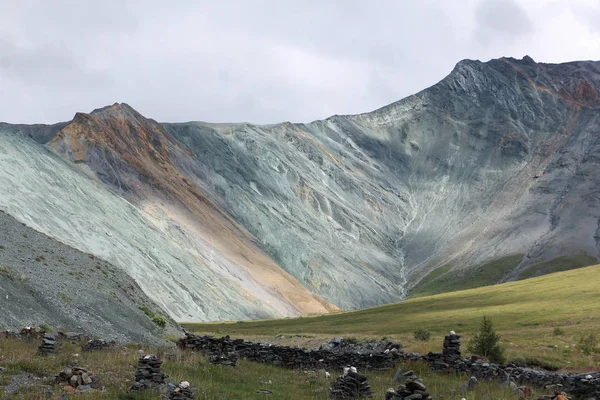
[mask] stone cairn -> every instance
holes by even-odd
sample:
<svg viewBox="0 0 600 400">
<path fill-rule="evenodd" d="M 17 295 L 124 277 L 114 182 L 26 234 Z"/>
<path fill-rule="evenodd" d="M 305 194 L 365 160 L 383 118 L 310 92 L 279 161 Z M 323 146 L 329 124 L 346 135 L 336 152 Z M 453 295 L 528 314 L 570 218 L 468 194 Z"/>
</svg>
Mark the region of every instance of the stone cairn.
<svg viewBox="0 0 600 400">
<path fill-rule="evenodd" d="M 112 348 L 117 345 L 115 341 L 106 341 L 102 339 L 96 339 L 94 340 L 90 340 L 83 346 L 82 351 L 86 352 L 93 351 L 104 350 Z"/>
<path fill-rule="evenodd" d="M 330 389 L 329 397 L 337 399 L 347 399 L 352 398 L 367 397 L 372 395 L 371 387 L 368 382 L 367 377 L 359 374 L 354 367 L 346 367 L 343 374 L 338 377 L 336 381 Z"/>
<path fill-rule="evenodd" d="M 130 389 L 133 391 L 138 390 L 157 389 L 168 384 L 166 375 L 161 372 L 161 368 L 162 362 L 158 356 L 153 354 L 143 354 L 139 359 L 134 382 Z"/>
<path fill-rule="evenodd" d="M 460 336 L 453 331 L 451 331 L 449 335 L 445 336 L 443 344 L 443 349 L 442 353 L 444 357 L 447 361 L 456 360 L 461 360 L 461 354 L 460 347 L 461 345 L 460 340 Z"/>
<path fill-rule="evenodd" d="M 178 385 L 171 389 L 168 395 L 168 400 L 194 400 L 194 395 L 190 387 L 189 382 L 183 381 Z"/>
<path fill-rule="evenodd" d="M 64 385 L 63 389 L 66 391 L 72 391 L 76 389 L 80 391 L 86 391 L 96 387 L 99 382 L 98 378 L 93 373 L 89 372 L 84 368 L 76 367 L 63 369 L 55 378 L 57 383 Z"/>
<path fill-rule="evenodd" d="M 57 353 L 56 346 L 57 345 L 56 338 L 54 335 L 45 333 L 43 337 L 42 341 L 39 347 L 38 348 L 38 354 L 41 355 L 48 355 L 52 354 L 53 355 Z"/>
<path fill-rule="evenodd" d="M 415 399 L 432 400 L 432 398 L 427 391 L 425 384 L 415 375 L 413 371 L 408 371 L 402 375 L 401 379 L 407 382 L 401 385 L 395 390 L 392 388 L 388 389 L 386 393 L 385 400 L 411 400 Z"/>
</svg>

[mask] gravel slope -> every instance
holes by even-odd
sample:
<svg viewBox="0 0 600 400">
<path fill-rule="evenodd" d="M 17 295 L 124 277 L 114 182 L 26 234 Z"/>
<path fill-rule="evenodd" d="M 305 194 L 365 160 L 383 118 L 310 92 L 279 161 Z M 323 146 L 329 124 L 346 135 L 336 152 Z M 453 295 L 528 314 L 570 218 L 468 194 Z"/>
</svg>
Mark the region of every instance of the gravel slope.
<svg viewBox="0 0 600 400">
<path fill-rule="evenodd" d="M 157 344 L 164 344 L 163 335 L 176 333 L 180 328 L 171 320 L 166 329 L 160 329 L 138 307 L 146 306 L 158 313 L 166 314 L 146 296 L 132 278 L 118 268 L 94 256 L 76 250 L 26 226 L 0 210 L 0 329 L 17 330 L 25 326 L 47 325 L 53 328 L 62 328 L 120 342 L 137 342 Z"/>
</svg>

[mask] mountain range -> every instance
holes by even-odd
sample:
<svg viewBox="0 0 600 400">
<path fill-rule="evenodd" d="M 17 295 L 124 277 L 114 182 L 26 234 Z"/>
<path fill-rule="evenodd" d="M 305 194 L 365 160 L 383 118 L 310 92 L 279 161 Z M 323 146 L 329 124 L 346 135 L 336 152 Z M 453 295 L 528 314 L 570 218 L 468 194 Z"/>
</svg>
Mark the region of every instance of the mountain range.
<svg viewBox="0 0 600 400">
<path fill-rule="evenodd" d="M 373 112 L 356 115 L 336 115 L 316 122 L 257 125 L 249 123 L 161 123 L 148 119 L 123 102 L 77 115 L 71 121 L 50 125 L 0 125 L 0 209 L 30 227 L 66 245 L 107 261 L 127 273 L 158 308 L 179 321 L 235 320 L 304 315 L 362 308 L 401 300 L 429 274 L 441 271 L 468 279 L 470 271 L 510 257 L 511 262 L 497 282 L 545 272 L 544 263 L 583 257 L 593 265 L 600 257 L 600 62 L 584 61 L 556 64 L 537 63 L 527 56 L 522 59 L 502 58 L 485 62 L 466 60 L 459 62 L 451 73 L 436 85 Z"/>
</svg>

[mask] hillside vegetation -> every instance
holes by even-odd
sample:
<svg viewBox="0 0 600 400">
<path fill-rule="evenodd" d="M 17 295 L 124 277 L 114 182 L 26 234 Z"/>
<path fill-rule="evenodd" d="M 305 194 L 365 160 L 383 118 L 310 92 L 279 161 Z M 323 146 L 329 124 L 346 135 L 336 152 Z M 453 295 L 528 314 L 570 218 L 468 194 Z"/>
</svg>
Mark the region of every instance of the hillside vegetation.
<svg viewBox="0 0 600 400">
<path fill-rule="evenodd" d="M 597 332 L 600 325 L 600 265 L 550 274 L 525 280 L 478 288 L 411 299 L 398 303 L 357 311 L 302 318 L 221 323 L 183 324 L 187 329 L 197 332 L 249 337 L 284 335 L 326 336 L 341 335 L 360 337 L 393 337 L 408 345 L 408 349 L 424 351 L 439 351 L 442 336 L 449 330 L 455 330 L 461 335 L 468 337 L 476 330 L 483 314 L 491 317 L 497 330 L 501 333 L 510 358 L 534 357 L 563 367 L 582 368 L 595 367 L 598 360 L 592 356 L 584 356 L 578 351 L 577 343 L 585 334 Z M 412 333 L 418 327 L 429 329 L 434 335 L 430 344 L 418 343 L 411 339 Z"/>
</svg>

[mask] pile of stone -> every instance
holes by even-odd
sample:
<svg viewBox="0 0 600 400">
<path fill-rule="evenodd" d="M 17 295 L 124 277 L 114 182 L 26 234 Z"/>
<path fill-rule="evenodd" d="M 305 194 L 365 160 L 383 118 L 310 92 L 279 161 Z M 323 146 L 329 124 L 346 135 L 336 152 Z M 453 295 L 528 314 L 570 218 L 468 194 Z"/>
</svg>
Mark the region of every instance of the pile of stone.
<svg viewBox="0 0 600 400">
<path fill-rule="evenodd" d="M 99 379 L 92 373 L 83 368 L 77 367 L 63 369 L 55 378 L 57 383 L 66 385 L 62 388 L 66 391 L 71 391 L 75 390 L 82 391 L 86 391 L 99 387 Z"/>
<path fill-rule="evenodd" d="M 460 348 L 461 344 L 460 340 L 460 336 L 453 331 L 451 331 L 449 335 L 445 336 L 443 344 L 443 349 L 442 353 L 445 359 L 449 361 L 452 360 L 461 360 L 461 353 Z"/>
<path fill-rule="evenodd" d="M 238 358 L 239 358 L 235 352 L 231 352 L 227 354 L 214 355 L 210 356 L 209 356 L 208 360 L 210 364 L 219 365 L 234 366 L 237 364 Z"/>
<path fill-rule="evenodd" d="M 390 352 L 395 353 L 399 353 L 402 346 L 401 344 L 386 340 L 378 341 L 359 342 L 353 339 L 346 339 L 337 337 L 339 338 L 333 338 L 321 344 L 318 350 L 330 351 L 337 354 L 352 353 L 363 354 L 384 353 L 386 354 Z"/>
<path fill-rule="evenodd" d="M 143 354 L 139 359 L 134 382 L 130 389 L 134 391 L 136 390 L 157 389 L 168 384 L 167 378 L 165 374 L 161 372 L 162 361 L 157 355 L 151 354 Z"/>
<path fill-rule="evenodd" d="M 43 337 L 42 341 L 38 348 L 38 354 L 41 355 L 53 355 L 57 353 L 56 346 L 57 345 L 56 338 L 54 335 L 45 333 Z"/>
<path fill-rule="evenodd" d="M 354 367 L 346 367 L 343 374 L 338 377 L 336 381 L 330 389 L 329 397 L 337 399 L 347 399 L 363 397 L 368 397 L 372 395 L 371 387 L 368 382 L 367 377 L 359 374 Z"/>
<path fill-rule="evenodd" d="M 221 338 L 217 338 L 186 333 L 186 336 L 178 341 L 178 346 L 183 349 L 195 350 L 214 358 L 215 361 L 232 364 L 234 355 L 251 361 L 271 364 L 286 368 L 313 370 L 321 369 L 330 370 L 339 370 L 348 365 L 353 365 L 361 369 L 374 370 L 384 370 L 392 368 L 405 356 L 398 349 L 399 345 L 389 342 L 384 346 L 373 344 L 372 352 L 360 352 L 325 349 L 315 350 L 306 350 L 296 347 L 278 346 L 262 343 L 244 341 L 243 339 L 232 340 L 228 336 Z"/>
<path fill-rule="evenodd" d="M 432 398 L 427 391 L 426 385 L 415 375 L 413 371 L 408 371 L 401 376 L 401 380 L 406 382 L 402 384 L 395 390 L 391 387 L 386 393 L 385 400 L 411 400 L 415 399 L 432 400 Z"/>
<path fill-rule="evenodd" d="M 167 397 L 168 400 L 194 400 L 195 397 L 190 387 L 190 385 L 187 381 L 183 381 L 177 386 L 171 388 Z"/>
<path fill-rule="evenodd" d="M 116 346 L 116 342 L 114 341 L 106 341 L 102 339 L 93 339 L 95 340 L 90 340 L 83 346 L 82 351 L 86 352 L 93 351 L 104 350 L 112 348 Z"/>
<path fill-rule="evenodd" d="M 79 341 L 87 339 L 88 340 L 90 339 L 89 336 L 83 333 L 75 332 L 66 332 L 63 330 L 59 329 L 57 332 L 59 336 L 60 337 L 64 339 L 69 340 L 74 344 L 75 344 Z"/>
</svg>

